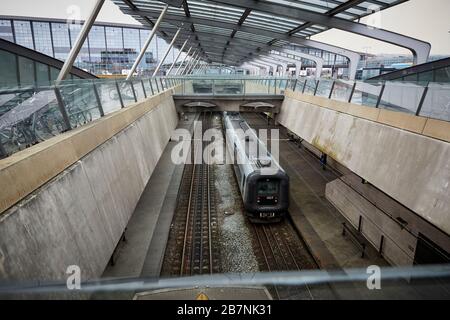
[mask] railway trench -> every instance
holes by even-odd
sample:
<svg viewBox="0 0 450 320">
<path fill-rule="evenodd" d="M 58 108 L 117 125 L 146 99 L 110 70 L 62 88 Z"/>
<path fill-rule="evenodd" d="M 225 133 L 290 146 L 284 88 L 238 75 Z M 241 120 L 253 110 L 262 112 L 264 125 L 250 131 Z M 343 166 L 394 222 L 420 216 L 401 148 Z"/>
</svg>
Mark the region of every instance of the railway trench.
<svg viewBox="0 0 450 320">
<path fill-rule="evenodd" d="M 246 216 L 232 164 L 207 164 L 203 158 L 201 164 L 185 164 L 176 209 L 171 227 L 160 277 L 173 277 L 199 275 L 218 273 L 244 273 L 310 270 L 318 269 L 318 266 L 308 250 L 302 238 L 288 217 L 279 223 L 269 224 L 252 224 Z M 324 287 L 312 288 L 305 286 L 289 287 L 269 286 L 268 289 L 274 299 L 318 299 L 331 297 L 331 291 Z M 219 113 L 201 113 L 198 118 L 202 123 L 203 132 L 211 128 L 222 129 L 222 118 Z M 192 140 L 190 157 L 193 163 L 195 154 L 202 153 L 208 143 L 195 144 Z"/>
</svg>

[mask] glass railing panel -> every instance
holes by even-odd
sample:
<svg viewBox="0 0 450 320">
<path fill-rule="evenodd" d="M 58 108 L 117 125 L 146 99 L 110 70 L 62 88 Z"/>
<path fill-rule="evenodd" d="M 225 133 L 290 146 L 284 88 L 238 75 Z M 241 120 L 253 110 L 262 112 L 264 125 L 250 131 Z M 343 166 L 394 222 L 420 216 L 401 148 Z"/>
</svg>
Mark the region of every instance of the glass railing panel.
<svg viewBox="0 0 450 320">
<path fill-rule="evenodd" d="M 351 103 L 371 107 L 376 107 L 378 103 L 379 96 L 381 92 L 382 87 L 382 83 L 371 83 L 357 82 L 354 93 L 352 97 Z"/>
<path fill-rule="evenodd" d="M 161 93 L 159 92 L 163 92 L 162 91 L 161 85 L 158 80 L 160 79 L 156 78 L 151 78 L 150 80 L 154 90 L 155 95 Z"/>
<path fill-rule="evenodd" d="M 424 88 L 425 87 L 409 83 L 397 82 L 386 82 L 384 86 L 384 90 L 382 94 L 380 102 L 378 107 L 384 109 L 401 112 L 407 113 L 416 114 L 420 102 L 424 92 Z"/>
<path fill-rule="evenodd" d="M 214 80 L 213 82 L 214 90 L 214 94 L 217 95 L 240 95 L 244 94 L 244 81 L 239 79 L 232 79 L 228 80 Z"/>
<path fill-rule="evenodd" d="M 334 80 L 322 80 L 324 79 L 320 80 L 317 89 L 316 96 L 324 97 L 329 98 L 333 85 Z"/>
<path fill-rule="evenodd" d="M 337 80 L 334 85 L 334 88 L 332 94 L 331 99 L 345 102 L 349 102 L 352 92 L 354 84 L 354 81 L 351 81 Z"/>
<path fill-rule="evenodd" d="M 149 81 L 147 80 L 149 79 L 141 79 L 141 86 L 143 86 L 145 90 L 145 92 L 148 98 L 149 97 L 153 95 L 152 92 Z"/>
<path fill-rule="evenodd" d="M 249 79 L 244 81 L 245 87 L 245 91 L 246 95 L 258 95 L 267 94 L 267 86 L 263 84 L 263 82 L 259 79 Z"/>
<path fill-rule="evenodd" d="M 189 81 L 186 81 L 186 94 L 201 95 L 207 94 L 211 95 L 213 94 L 213 90 L 214 80 L 204 79 L 193 79 Z"/>
<path fill-rule="evenodd" d="M 306 81 L 306 85 L 304 89 L 304 94 L 313 95 L 314 95 L 316 90 L 317 82 L 315 79 L 307 79 Z"/>
<path fill-rule="evenodd" d="M 0 139 L 2 156 L 9 155 L 55 136 L 65 130 L 65 125 L 57 101 L 54 89 L 46 89 L 33 94 L 31 98 L 24 101 L 18 104 L 7 112 L 0 116 Z"/>
<path fill-rule="evenodd" d="M 32 97 L 35 93 L 35 88 L 26 89 L 26 90 L 19 88 L 15 88 L 13 89 L 5 89 L 0 91 L 0 116 L 4 114 L 10 110 L 14 108 L 19 104 L 27 100 Z"/>
<path fill-rule="evenodd" d="M 420 116 L 448 121 L 450 121 L 450 84 L 430 83 L 421 109 Z"/>
<path fill-rule="evenodd" d="M 137 101 L 141 101 L 145 99 L 144 90 L 144 89 L 140 80 L 138 81 L 132 81 L 133 88 L 136 95 Z"/>
<path fill-rule="evenodd" d="M 121 109 L 122 105 L 121 105 L 119 93 L 117 89 L 116 83 L 113 81 L 103 81 L 105 82 L 96 83 L 96 86 L 102 106 L 105 114 L 107 114 Z"/>
<path fill-rule="evenodd" d="M 58 87 L 63 98 L 65 108 L 67 112 L 72 129 L 73 128 L 79 127 L 101 117 L 100 110 L 96 98 L 94 88 L 92 83 L 86 83 L 68 84 L 64 83 Z"/>
<path fill-rule="evenodd" d="M 123 102 L 125 106 L 128 106 L 136 102 L 134 94 L 133 89 L 130 82 L 128 81 L 119 81 L 118 84 L 120 92 Z"/>
<path fill-rule="evenodd" d="M 178 79 L 174 79 L 176 83 L 175 88 L 174 90 L 175 94 L 182 94 L 183 92 L 183 80 Z"/>
<path fill-rule="evenodd" d="M 306 78 L 301 78 L 300 80 L 299 78 L 296 84 L 294 89 L 292 90 L 302 93 L 303 91 L 303 89 L 307 80 Z"/>
</svg>

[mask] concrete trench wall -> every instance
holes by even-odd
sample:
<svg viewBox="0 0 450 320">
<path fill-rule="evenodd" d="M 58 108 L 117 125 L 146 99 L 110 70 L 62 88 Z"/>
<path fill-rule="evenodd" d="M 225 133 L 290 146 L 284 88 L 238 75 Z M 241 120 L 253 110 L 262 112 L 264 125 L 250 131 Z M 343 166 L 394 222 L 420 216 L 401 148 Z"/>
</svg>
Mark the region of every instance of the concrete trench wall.
<svg viewBox="0 0 450 320">
<path fill-rule="evenodd" d="M 377 122 L 377 113 L 388 115 L 383 110 L 370 108 L 359 107 L 357 116 L 344 112 L 339 111 L 339 105 L 334 111 L 331 105 L 324 107 L 312 102 L 303 101 L 294 94 L 288 93 L 284 101 L 278 118 L 278 122 L 309 143 L 372 184 L 447 234 L 450 235 L 450 142 L 436 139 L 391 125 Z M 415 121 L 428 122 L 417 117 L 393 113 L 392 116 L 397 118 L 405 117 L 398 122 L 409 126 Z M 441 128 L 450 126 L 441 123 Z M 333 103 L 328 100 L 328 104 Z"/>
<path fill-rule="evenodd" d="M 342 180 L 338 179 L 327 184 L 326 189 L 326 197 L 356 229 L 358 228 L 360 216 L 362 218 L 361 233 L 373 246 L 381 252 L 383 256 L 390 264 L 400 266 L 409 266 L 413 265 L 415 253 L 415 249 L 417 245 L 417 237 L 401 226 L 394 220 L 397 212 L 392 212 L 394 218 L 389 216 L 363 197 Z M 381 245 L 382 236 L 384 240 Z"/>
<path fill-rule="evenodd" d="M 82 280 L 98 278 L 102 274 L 155 167 L 178 122 L 178 118 L 171 93 L 165 92 L 157 100 L 151 99 L 135 108 L 141 108 L 143 113 L 133 120 L 133 107 L 126 111 L 121 110 L 122 116 L 132 120 L 130 124 L 87 154 L 37 190 L 0 215 L 0 280 L 66 280 L 66 270 L 69 265 L 78 265 L 81 269 Z M 107 123 L 104 128 L 114 128 L 113 123 Z"/>
</svg>

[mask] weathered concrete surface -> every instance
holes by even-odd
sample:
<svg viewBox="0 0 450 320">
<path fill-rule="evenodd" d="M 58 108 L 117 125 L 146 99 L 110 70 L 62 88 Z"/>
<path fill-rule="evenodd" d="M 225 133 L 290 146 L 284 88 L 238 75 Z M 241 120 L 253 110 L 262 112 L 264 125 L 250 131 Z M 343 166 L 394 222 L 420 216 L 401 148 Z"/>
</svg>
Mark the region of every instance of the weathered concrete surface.
<svg viewBox="0 0 450 320">
<path fill-rule="evenodd" d="M 147 105 L 147 111 L 125 128 L 87 154 L 67 169 L 0 216 L 0 280 L 56 280 L 65 279 L 68 265 L 78 265 L 81 269 L 82 281 L 100 277 L 133 212 L 138 201 L 178 121 L 177 115 L 171 94 L 166 94 L 155 106 Z M 98 131 L 103 138 L 116 123 L 122 123 L 119 118 L 114 121 L 103 123 L 102 128 L 108 132 Z M 133 119 L 138 110 L 129 109 L 119 113 L 128 120 Z M 40 170 L 37 165 L 33 170 Z"/>
<path fill-rule="evenodd" d="M 281 111 L 277 119 L 281 124 L 364 179 L 448 234 L 450 233 L 450 143 L 443 141 L 349 114 L 303 101 L 298 100 L 294 95 L 288 94 L 282 106 Z"/>
<path fill-rule="evenodd" d="M 354 116 L 360 118 L 388 125 L 397 128 L 444 141 L 450 142 L 450 122 L 417 116 L 411 114 L 369 107 L 341 101 L 328 99 L 328 98 L 303 94 L 299 92 L 294 92 L 288 89 L 285 93 L 287 97 L 304 102 Z"/>
<path fill-rule="evenodd" d="M 375 248 L 380 249 L 381 245 L 381 237 L 384 236 L 384 240 L 382 248 L 383 257 L 393 265 L 402 266 L 412 266 L 414 259 L 414 252 L 417 242 L 417 238 L 401 226 L 370 202 L 359 194 L 342 180 L 338 179 L 326 185 L 326 197 L 343 215 L 357 230 L 360 217 L 362 217 L 361 232 L 371 243 Z"/>
<path fill-rule="evenodd" d="M 125 108 L 76 129 L 52 138 L 30 148 L 26 149 L 0 161 L 0 214 L 44 184 L 119 132 L 127 127 L 152 109 L 160 105 L 162 101 L 172 96 L 173 91 L 169 90 L 134 105 Z"/>
<path fill-rule="evenodd" d="M 446 252 L 450 252 L 450 237 L 434 227 L 429 223 L 394 200 L 390 198 L 370 184 L 362 184 L 361 179 L 351 173 L 327 184 L 326 197 L 357 230 L 360 217 L 362 218 L 361 232 L 373 245 L 392 265 L 407 266 L 412 265 L 415 259 L 417 242 L 420 234 L 424 235 Z M 384 239 L 382 245 L 382 235 Z"/>
</svg>

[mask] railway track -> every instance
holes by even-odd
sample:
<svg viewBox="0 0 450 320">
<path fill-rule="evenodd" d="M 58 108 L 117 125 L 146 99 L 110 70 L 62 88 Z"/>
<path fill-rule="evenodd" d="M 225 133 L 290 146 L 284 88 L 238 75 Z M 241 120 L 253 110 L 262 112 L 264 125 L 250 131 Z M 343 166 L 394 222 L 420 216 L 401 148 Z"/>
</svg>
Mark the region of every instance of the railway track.
<svg viewBox="0 0 450 320">
<path fill-rule="evenodd" d="M 317 269 L 317 265 L 313 261 L 304 245 L 289 223 L 287 221 L 274 225 L 253 225 L 254 230 L 258 244 L 258 249 L 262 258 L 261 267 L 262 271 L 272 272 L 277 271 L 296 271 Z M 308 285 L 300 287 L 284 286 L 273 286 L 269 288 L 277 299 L 314 299 L 312 292 Z"/>
<path fill-rule="evenodd" d="M 214 179 L 214 166 L 208 165 L 202 157 L 203 151 L 206 146 L 206 142 L 196 143 L 192 140 L 191 147 L 191 164 L 185 165 L 178 204 L 175 215 L 175 220 L 173 225 L 176 236 L 176 243 L 171 252 L 166 252 L 165 263 L 172 266 L 169 272 L 163 270 L 163 274 L 183 276 L 210 274 L 220 271 L 219 256 L 217 251 L 218 233 L 218 219 L 216 205 Z M 202 113 L 203 132 L 212 126 L 213 113 Z M 201 159 L 201 163 L 194 163 L 194 158 Z"/>
</svg>

